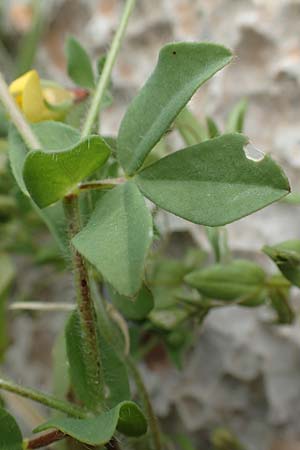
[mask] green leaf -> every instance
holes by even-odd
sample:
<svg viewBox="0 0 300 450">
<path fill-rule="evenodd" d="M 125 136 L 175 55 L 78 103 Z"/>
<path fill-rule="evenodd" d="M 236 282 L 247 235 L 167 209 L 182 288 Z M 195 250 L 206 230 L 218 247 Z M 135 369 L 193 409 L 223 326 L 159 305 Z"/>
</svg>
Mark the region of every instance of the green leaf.
<svg viewBox="0 0 300 450">
<path fill-rule="evenodd" d="M 162 285 L 154 285 L 150 287 L 154 298 L 155 305 L 155 309 L 163 309 L 171 307 L 177 305 L 179 301 L 179 299 L 177 295 L 179 289 L 177 285 L 172 286 Z"/>
<path fill-rule="evenodd" d="M 177 117 L 174 123 L 175 126 L 184 140 L 185 144 L 190 146 L 198 144 L 208 138 L 206 129 L 202 125 L 191 111 L 186 107 L 180 112 L 180 113 Z"/>
<path fill-rule="evenodd" d="M 263 247 L 263 252 L 267 254 L 275 263 L 278 267 L 282 274 L 295 286 L 300 287 L 300 240 L 289 240 L 274 246 L 267 246 Z"/>
<path fill-rule="evenodd" d="M 151 166 L 146 168 L 135 177 L 135 181 L 145 196 L 162 208 L 192 222 L 212 226 L 224 225 L 256 211 L 285 196 L 289 191 L 289 182 L 281 169 L 268 155 L 264 155 L 262 159 L 256 160 L 246 153 L 248 149 L 250 154 L 251 147 L 246 147 L 248 140 L 245 136 L 237 134 L 228 134 L 176 152 L 162 159 Z"/>
<path fill-rule="evenodd" d="M 109 442 L 117 430 L 125 435 L 133 437 L 139 437 L 146 433 L 147 429 L 147 422 L 140 408 L 134 403 L 130 401 L 126 401 L 121 403 L 112 409 L 96 417 L 85 419 L 59 418 L 53 419 L 38 427 L 33 431 L 38 432 L 47 430 L 51 428 L 57 429 L 83 443 L 94 446 L 103 445 Z"/>
<path fill-rule="evenodd" d="M 23 446 L 22 441 L 23 441 L 21 432 L 14 418 L 4 409 L 0 408 L 0 450 L 22 450 Z"/>
<path fill-rule="evenodd" d="M 108 285 L 108 290 L 110 298 L 112 302 L 125 318 L 129 320 L 141 320 L 145 319 L 153 308 L 154 304 L 153 296 L 151 292 L 144 284 L 141 289 L 138 293 L 134 298 L 130 297 L 123 296 L 119 294 L 112 288 Z"/>
<path fill-rule="evenodd" d="M 78 130 L 68 125 L 64 124 L 60 122 L 50 121 L 44 121 L 34 124 L 32 124 L 32 128 L 38 139 L 41 144 L 42 149 L 45 151 L 52 151 L 66 149 L 76 145 L 80 140 L 81 136 Z"/>
<path fill-rule="evenodd" d="M 133 182 L 127 182 L 106 193 L 103 197 L 99 199 L 95 209 L 88 223 L 82 231 L 73 238 L 73 243 L 76 248 L 90 263 L 94 265 L 108 282 L 121 294 L 127 296 L 134 296 L 141 286 L 143 277 L 145 260 L 153 237 L 152 217 L 141 194 Z"/>
<path fill-rule="evenodd" d="M 84 358 L 84 345 L 78 314 L 75 310 L 70 317 L 65 330 L 67 354 L 70 368 L 70 374 L 72 386 L 78 399 L 86 406 L 91 409 L 95 409 L 102 400 L 98 393 L 98 389 L 95 390 L 94 385 L 87 385 L 87 369 Z M 103 382 L 107 389 L 107 394 L 106 401 L 110 407 L 114 407 L 122 401 L 130 399 L 130 391 L 128 377 L 126 367 L 117 355 L 111 345 L 106 341 L 104 337 L 100 335 L 100 326 L 99 329 L 99 340 L 102 369 L 104 379 L 99 380 L 99 385 Z"/>
<path fill-rule="evenodd" d="M 283 199 L 284 202 L 293 205 L 299 205 L 300 203 L 300 193 L 298 192 L 292 192 Z"/>
<path fill-rule="evenodd" d="M 23 177 L 29 193 L 37 205 L 41 208 L 51 205 L 73 191 L 79 182 L 90 175 L 105 163 L 109 156 L 110 151 L 105 142 L 98 136 L 90 136 L 71 148 L 60 151 L 52 151 L 46 152 L 37 150 L 30 152 L 27 156 L 24 164 Z"/>
<path fill-rule="evenodd" d="M 147 278 L 152 286 L 159 285 L 169 287 L 175 286 L 179 286 L 183 280 L 184 276 L 189 270 L 182 261 L 179 260 L 163 258 L 159 257 L 152 260 L 148 267 L 147 274 Z"/>
<path fill-rule="evenodd" d="M 183 281 L 184 277 L 190 270 L 182 261 L 163 258 L 155 259 L 147 266 L 147 281 L 153 295 L 156 309 L 164 309 L 176 305 L 178 301 L 176 294 Z"/>
<path fill-rule="evenodd" d="M 54 396 L 62 400 L 66 400 L 70 387 L 69 365 L 68 363 L 66 345 L 65 330 L 61 330 L 55 340 L 54 345 L 52 351 L 52 368 L 53 366 L 52 379 L 53 387 L 52 391 Z M 57 414 L 57 411 L 54 413 Z"/>
<path fill-rule="evenodd" d="M 184 367 L 185 358 L 189 347 L 194 341 L 194 332 L 193 328 L 189 322 L 187 322 L 182 326 L 178 327 L 168 333 L 164 333 L 164 344 L 169 357 L 175 366 L 178 370 L 182 370 Z"/>
<path fill-rule="evenodd" d="M 94 74 L 90 58 L 86 51 L 81 45 L 74 37 L 70 36 L 67 40 L 66 44 L 67 66 L 67 70 L 70 77 L 77 85 L 89 89 L 93 89 L 95 86 Z"/>
<path fill-rule="evenodd" d="M 280 275 L 275 275 L 270 278 L 269 283 L 270 286 L 269 291 L 269 295 L 272 307 L 276 311 L 277 317 L 277 323 L 282 324 L 292 324 L 295 318 L 295 314 L 291 306 L 289 301 L 290 291 L 290 286 L 287 282 L 287 286 L 284 286 L 284 282 L 285 278 Z"/>
<path fill-rule="evenodd" d="M 182 298 L 183 292 L 182 292 L 184 277 L 186 274 L 202 265 L 206 255 L 203 251 L 204 250 L 191 248 L 187 252 L 183 260 L 178 260 L 163 258 L 154 258 L 147 267 L 147 283 L 148 283 L 154 298 L 155 307 L 155 311 L 160 310 L 164 310 L 176 306 Z M 186 297 L 185 292 L 183 297 Z"/>
<path fill-rule="evenodd" d="M 225 263 L 231 260 L 230 250 L 228 244 L 227 231 L 225 227 L 205 227 L 206 234 L 212 248 L 214 255 L 215 262 L 220 262 Z"/>
<path fill-rule="evenodd" d="M 189 311 L 180 307 L 175 306 L 165 309 L 156 309 L 151 312 L 149 316 L 150 321 L 157 327 L 166 330 L 172 330 L 184 321 L 189 315 Z"/>
<path fill-rule="evenodd" d="M 221 46 L 210 43 L 182 43 L 167 44 L 160 52 L 158 63 L 152 75 L 128 108 L 120 127 L 118 139 L 118 155 L 121 164 L 128 174 L 133 174 L 142 166 L 144 159 L 168 129 L 174 120 L 198 88 L 218 71 L 230 62 L 232 56 L 229 50 Z"/>
<path fill-rule="evenodd" d="M 47 121 L 31 125 L 32 128 L 38 139 L 44 151 L 59 150 L 76 145 L 80 140 L 80 133 L 75 129 L 59 122 Z M 27 153 L 27 149 L 25 144 L 15 127 L 11 126 L 9 130 L 9 159 L 12 171 L 19 187 L 24 194 L 28 196 L 29 195 L 23 179 L 23 168 Z"/>
<path fill-rule="evenodd" d="M 43 122 L 38 124 L 34 124 L 33 127 L 35 133 L 46 149 L 52 150 L 57 149 L 61 146 L 66 147 L 72 143 L 76 144 L 80 137 L 78 131 L 66 125 L 55 122 Z M 66 229 L 63 209 L 61 204 L 59 203 L 48 208 L 42 210 L 33 202 L 31 202 L 33 207 L 46 224 L 64 253 L 68 255 L 68 245 L 66 233 Z M 26 147 L 22 139 L 15 128 L 11 126 L 9 132 L 9 158 L 12 171 L 20 190 L 27 196 L 29 195 L 23 179 L 23 168 L 27 153 Z"/>
<path fill-rule="evenodd" d="M 83 337 L 81 333 L 81 328 L 78 315 L 75 310 L 71 315 L 67 323 L 65 330 L 66 347 L 68 360 L 70 369 L 70 376 L 72 387 L 74 390 L 76 397 L 87 407 L 92 410 L 96 410 L 102 401 L 102 397 L 101 388 L 95 387 L 95 383 L 89 383 L 89 378 L 88 369 L 85 362 L 85 348 L 83 342 Z M 103 379 L 98 379 L 99 387 L 103 384 Z"/>
<path fill-rule="evenodd" d="M 9 129 L 8 142 L 9 142 L 8 149 L 9 160 L 12 172 L 15 179 L 20 189 L 24 194 L 28 196 L 28 192 L 25 184 L 23 178 L 23 167 L 27 152 L 26 146 L 18 132 L 15 127 L 11 125 Z"/>
<path fill-rule="evenodd" d="M 235 132 L 242 133 L 244 129 L 245 116 L 247 112 L 248 108 L 248 102 L 246 99 L 242 99 L 241 101 L 236 104 L 229 115 L 228 120 L 226 127 L 226 131 L 229 132 Z"/>
<path fill-rule="evenodd" d="M 62 202 L 58 202 L 55 204 L 41 210 L 32 200 L 31 202 L 32 206 L 38 214 L 46 224 L 49 230 L 56 241 L 60 249 L 65 257 L 68 258 L 69 252 L 69 246 L 66 221 L 63 207 Z"/>
<path fill-rule="evenodd" d="M 206 120 L 207 127 L 209 136 L 209 138 L 214 138 L 220 136 L 221 134 L 217 124 L 211 117 L 207 117 Z"/>
<path fill-rule="evenodd" d="M 106 340 L 102 334 L 100 334 L 101 357 L 105 383 L 107 390 L 107 395 L 106 400 L 109 407 L 114 407 L 122 401 L 129 400 L 131 397 L 128 374 L 127 369 L 124 363 L 118 355 L 111 344 Z"/>
<path fill-rule="evenodd" d="M 265 274 L 262 268 L 256 264 L 252 262 L 244 260 L 237 260 L 227 265 L 219 264 L 214 265 L 202 270 L 195 271 L 185 276 L 185 281 L 190 285 L 198 289 L 202 295 L 215 299 L 227 301 L 237 300 L 250 302 L 258 297 L 265 288 Z"/>
</svg>

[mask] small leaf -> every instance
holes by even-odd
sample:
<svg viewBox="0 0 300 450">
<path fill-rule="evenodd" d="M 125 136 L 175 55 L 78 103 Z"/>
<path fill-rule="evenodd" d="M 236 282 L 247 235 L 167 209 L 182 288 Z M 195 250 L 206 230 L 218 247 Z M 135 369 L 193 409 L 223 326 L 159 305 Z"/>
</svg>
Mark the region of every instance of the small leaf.
<svg viewBox="0 0 300 450">
<path fill-rule="evenodd" d="M 298 192 L 291 192 L 290 194 L 286 196 L 283 200 L 284 202 L 293 205 L 299 205 L 300 203 L 300 193 Z"/>
<path fill-rule="evenodd" d="M 65 330 L 61 330 L 55 340 L 54 345 L 52 349 L 52 364 L 53 370 L 52 374 L 53 392 L 54 396 L 62 400 L 66 399 L 70 388 L 70 384 L 69 367 L 67 355 L 66 345 Z"/>
<path fill-rule="evenodd" d="M 99 199 L 95 209 L 87 225 L 73 240 L 73 244 L 77 249 L 90 263 L 94 265 L 108 282 L 121 294 L 127 296 L 134 296 L 141 287 L 145 261 L 152 239 L 153 232 L 151 215 L 142 196 L 133 182 L 127 182 L 106 193 L 103 197 Z"/>
<path fill-rule="evenodd" d="M 205 141 L 208 137 L 206 129 L 202 125 L 191 111 L 186 106 L 180 113 L 176 119 L 174 123 L 175 126 L 184 140 L 185 144 L 189 146 L 198 144 L 203 141 Z"/>
<path fill-rule="evenodd" d="M 168 308 L 177 305 L 179 301 L 178 295 L 178 290 L 179 290 L 178 286 L 174 285 L 175 286 L 159 285 L 160 284 L 151 286 L 152 293 L 154 298 L 155 308 L 155 310 Z"/>
<path fill-rule="evenodd" d="M 226 131 L 230 133 L 235 132 L 242 133 L 244 130 L 245 115 L 246 115 L 248 107 L 248 102 L 246 99 L 242 99 L 241 101 L 236 104 L 229 115 L 228 120 L 226 127 Z"/>
<path fill-rule="evenodd" d="M 80 140 L 80 133 L 75 129 L 59 122 L 45 121 L 36 124 L 32 124 L 32 128 L 40 143 L 44 151 L 59 150 L 76 145 Z M 15 127 L 11 125 L 9 131 L 9 144 L 8 148 L 10 165 L 14 176 L 20 189 L 25 195 L 29 195 L 23 179 L 23 168 L 27 153 L 27 149 L 25 144 Z"/>
<path fill-rule="evenodd" d="M 221 134 L 217 124 L 211 117 L 207 117 L 206 120 L 209 137 L 210 138 L 214 138 L 220 136 Z"/>
<path fill-rule="evenodd" d="M 57 429 L 79 441 L 86 444 L 96 446 L 103 445 L 109 442 L 117 430 L 125 435 L 133 437 L 139 437 L 146 433 L 147 429 L 147 422 L 140 408 L 134 403 L 130 401 L 126 401 L 121 403 L 112 409 L 96 417 L 85 419 L 59 418 L 53 419 L 38 427 L 34 432 L 40 432 L 52 428 Z"/>
<path fill-rule="evenodd" d="M 165 333 L 164 342 L 166 350 L 171 360 L 175 366 L 178 370 L 182 370 L 184 368 L 184 364 L 187 351 L 190 346 L 194 341 L 194 333 L 190 323 L 186 322 L 183 326 L 178 327 L 171 331 L 167 333 Z"/>
<path fill-rule="evenodd" d="M 74 37 L 70 36 L 67 40 L 66 47 L 67 63 L 67 67 L 68 73 L 71 79 L 79 86 L 89 89 L 93 89 L 95 86 L 94 74 L 90 58 L 85 50 L 81 45 Z"/>
<path fill-rule="evenodd" d="M 212 248 L 214 255 L 215 262 L 220 262 L 225 263 L 231 260 L 230 250 L 228 246 L 227 231 L 226 227 L 205 227 L 206 234 Z"/>
<path fill-rule="evenodd" d="M 237 260 L 227 265 L 217 264 L 209 267 L 205 269 L 192 272 L 185 277 L 185 281 L 190 285 L 198 289 L 201 294 L 210 298 L 227 301 L 237 300 L 250 302 L 258 297 L 265 288 L 265 274 L 261 267 L 252 262 L 244 260 Z"/>
<path fill-rule="evenodd" d="M 212 226 L 224 225 L 256 211 L 285 196 L 289 191 L 289 182 L 281 169 L 267 154 L 260 160 L 255 160 L 245 153 L 248 141 L 245 136 L 237 134 L 228 134 L 176 152 L 164 158 L 143 170 L 134 179 L 145 196 L 162 208 L 192 222 Z"/>
<path fill-rule="evenodd" d="M 32 125 L 33 130 L 46 149 L 53 150 L 66 147 L 79 141 L 80 135 L 78 131 L 73 128 L 57 122 L 42 122 L 37 124 Z M 67 256 L 69 249 L 66 233 L 66 229 L 63 209 L 61 204 L 59 203 L 48 208 L 42 210 L 33 202 L 31 202 L 38 215 L 42 218 L 55 238 L 61 249 Z M 27 153 L 25 144 L 15 128 L 11 126 L 9 132 L 9 158 L 12 171 L 20 190 L 27 196 L 29 195 L 23 179 L 23 168 Z"/>
<path fill-rule="evenodd" d="M 178 303 L 177 292 L 183 281 L 184 277 L 190 270 L 182 261 L 163 258 L 155 259 L 147 266 L 147 281 L 151 289 L 154 299 L 156 309 L 165 309 L 174 306 Z"/>
<path fill-rule="evenodd" d="M 38 139 L 41 144 L 42 149 L 45 151 L 52 151 L 66 149 L 76 145 L 80 140 L 80 132 L 76 129 L 68 125 L 64 124 L 60 122 L 50 121 L 44 121 L 32 125 L 32 128 Z"/>
<path fill-rule="evenodd" d="M 18 132 L 15 127 L 11 125 L 9 129 L 8 140 L 8 150 L 9 160 L 12 172 L 18 186 L 23 193 L 28 196 L 28 192 L 25 184 L 23 178 L 23 169 L 25 158 L 26 158 L 27 150 L 26 146 Z"/>
<path fill-rule="evenodd" d="M 23 450 L 23 441 L 21 432 L 14 418 L 4 409 L 0 408 L 0 450 Z"/>
<path fill-rule="evenodd" d="M 67 233 L 66 219 L 65 218 L 62 202 L 58 202 L 55 204 L 41 210 L 32 200 L 31 202 L 32 206 L 38 214 L 46 224 L 49 230 L 56 241 L 63 255 L 68 258 L 69 252 L 69 245 Z"/>
<path fill-rule="evenodd" d="M 166 309 L 156 309 L 151 312 L 149 316 L 150 321 L 156 326 L 165 330 L 172 330 L 185 320 L 189 316 L 189 312 L 185 309 L 178 307 L 174 306 Z"/>
<path fill-rule="evenodd" d="M 110 287 L 108 287 L 110 298 L 112 302 L 125 318 L 129 320 L 141 320 L 145 319 L 153 308 L 154 304 L 153 296 L 151 292 L 144 284 L 141 289 L 135 297 L 133 298 L 126 297 L 119 294 L 113 289 Z"/>
<path fill-rule="evenodd" d="M 289 240 L 274 246 L 267 246 L 263 247 L 263 252 L 267 254 L 275 263 L 278 267 L 282 274 L 295 286 L 300 287 L 300 240 Z"/>
<path fill-rule="evenodd" d="M 79 143 L 74 147 L 60 151 L 52 151 L 46 152 L 37 150 L 30 152 L 27 156 L 24 164 L 23 177 L 28 191 L 33 199 L 41 209 L 52 204 L 59 200 L 76 188 L 78 183 L 91 174 L 105 163 L 109 155 L 110 151 L 105 142 L 98 136 L 90 136 Z"/>
<path fill-rule="evenodd" d="M 277 317 L 277 323 L 282 324 L 292 324 L 295 318 L 295 313 L 292 308 L 289 301 L 290 291 L 290 286 L 287 281 L 287 286 L 284 286 L 284 282 L 285 278 L 280 275 L 273 275 L 269 281 L 270 288 L 269 289 L 269 295 L 272 307 L 276 311 Z"/>
<path fill-rule="evenodd" d="M 124 363 L 118 355 L 114 348 L 104 337 L 101 333 L 100 336 L 101 358 L 104 376 L 105 384 L 107 391 L 106 401 L 109 407 L 114 407 L 122 401 L 129 400 L 131 396 L 127 369 Z"/>
<path fill-rule="evenodd" d="M 152 286 L 156 286 L 160 285 L 170 287 L 179 286 L 182 282 L 184 277 L 189 270 L 182 261 L 173 259 L 162 258 L 160 257 L 152 260 L 148 267 L 147 274 L 147 278 Z"/>
<path fill-rule="evenodd" d="M 118 139 L 118 155 L 121 164 L 128 174 L 133 174 L 141 167 L 147 155 L 168 129 L 174 120 L 198 88 L 218 71 L 230 62 L 232 56 L 229 50 L 221 46 L 210 43 L 185 43 L 170 43 L 161 50 L 156 68 L 150 78 L 129 107 L 121 124 Z"/>
</svg>

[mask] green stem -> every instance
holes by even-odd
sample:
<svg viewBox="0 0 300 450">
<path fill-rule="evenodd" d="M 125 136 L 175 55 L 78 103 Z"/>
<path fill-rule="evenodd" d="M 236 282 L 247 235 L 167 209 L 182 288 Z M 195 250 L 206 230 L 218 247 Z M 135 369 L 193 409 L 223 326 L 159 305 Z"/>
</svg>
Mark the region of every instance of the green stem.
<svg viewBox="0 0 300 450">
<path fill-rule="evenodd" d="M 291 283 L 286 279 L 284 277 L 278 276 L 276 277 L 270 277 L 266 282 L 266 287 L 271 288 L 289 288 L 291 287 Z"/>
<path fill-rule="evenodd" d="M 0 100 L 3 104 L 9 114 L 12 121 L 18 130 L 23 139 L 27 145 L 31 149 L 37 149 L 42 148 L 38 140 L 32 130 L 29 124 L 28 124 L 19 108 L 17 106 L 12 96 L 10 95 L 8 87 L 5 81 L 4 77 L 0 71 Z"/>
<path fill-rule="evenodd" d="M 95 94 L 90 107 L 86 120 L 84 124 L 82 133 L 82 137 L 85 137 L 89 135 L 91 131 L 96 119 L 111 76 L 112 70 L 124 36 L 130 15 L 135 5 L 136 0 L 127 0 L 124 9 L 123 14 L 109 51 L 96 89 Z"/>
<path fill-rule="evenodd" d="M 163 450 L 163 447 L 161 433 L 158 421 L 153 409 L 147 390 L 144 384 L 143 380 L 137 367 L 132 358 L 129 355 L 126 359 L 127 365 L 134 379 L 138 393 L 143 404 L 147 417 L 150 430 L 150 437 L 152 442 L 153 450 Z"/>
<path fill-rule="evenodd" d="M 71 243 L 71 239 L 80 231 L 81 227 L 80 215 L 78 197 L 75 195 L 71 195 L 64 198 L 64 208 L 68 226 L 73 266 L 75 277 L 75 283 L 77 298 L 77 307 L 81 328 L 82 338 L 84 345 L 84 355 L 87 374 L 87 383 L 95 398 L 98 410 L 103 408 L 104 402 L 104 380 L 103 382 L 99 340 L 97 330 L 97 322 L 95 309 L 90 290 L 90 284 L 87 267 L 83 257 L 77 251 Z"/>
<path fill-rule="evenodd" d="M 86 418 L 87 414 L 80 408 L 67 402 L 60 400 L 53 396 L 45 394 L 42 392 L 21 386 L 7 380 L 0 379 L 0 389 L 2 389 L 16 394 L 22 397 L 27 398 L 51 408 L 67 414 L 70 416 L 77 418 Z"/>
</svg>

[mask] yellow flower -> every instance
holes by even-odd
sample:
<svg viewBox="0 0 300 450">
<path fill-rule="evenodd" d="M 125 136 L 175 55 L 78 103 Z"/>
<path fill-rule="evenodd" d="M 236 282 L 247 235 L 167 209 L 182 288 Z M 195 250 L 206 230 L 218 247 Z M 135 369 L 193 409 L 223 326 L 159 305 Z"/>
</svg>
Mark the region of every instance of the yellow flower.
<svg viewBox="0 0 300 450">
<path fill-rule="evenodd" d="M 72 104 L 74 98 L 73 94 L 60 86 L 50 82 L 41 80 L 38 74 L 35 70 L 31 70 L 12 82 L 9 88 L 11 94 L 29 122 L 38 122 L 46 120 L 59 120 L 63 119 L 67 111 Z"/>
</svg>

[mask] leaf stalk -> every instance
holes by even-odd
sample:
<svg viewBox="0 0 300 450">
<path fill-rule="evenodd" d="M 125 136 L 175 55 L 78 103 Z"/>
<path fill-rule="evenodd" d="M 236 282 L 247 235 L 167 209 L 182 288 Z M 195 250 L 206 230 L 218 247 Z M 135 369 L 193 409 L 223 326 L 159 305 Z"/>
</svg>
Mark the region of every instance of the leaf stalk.
<svg viewBox="0 0 300 450">
<path fill-rule="evenodd" d="M 136 2 L 136 0 L 127 0 L 123 12 L 118 28 L 116 32 L 106 59 L 92 102 L 82 130 L 82 137 L 85 137 L 89 135 L 95 122 L 110 79 L 113 68 L 119 51 L 123 40 L 129 19 Z"/>
<path fill-rule="evenodd" d="M 34 401 L 56 410 L 64 413 L 70 416 L 77 418 L 86 418 L 87 414 L 80 408 L 65 401 L 63 401 L 51 395 L 46 394 L 37 390 L 21 386 L 17 384 L 7 380 L 0 378 L 0 389 L 2 389 L 18 395 L 22 397 L 27 398 Z"/>
</svg>

